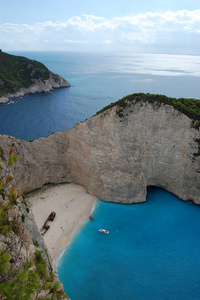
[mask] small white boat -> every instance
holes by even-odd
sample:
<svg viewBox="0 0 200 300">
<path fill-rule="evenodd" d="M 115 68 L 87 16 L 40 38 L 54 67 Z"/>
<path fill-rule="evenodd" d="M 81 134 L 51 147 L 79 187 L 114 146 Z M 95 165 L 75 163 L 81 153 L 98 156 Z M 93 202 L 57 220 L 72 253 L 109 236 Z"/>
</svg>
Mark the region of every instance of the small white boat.
<svg viewBox="0 0 200 300">
<path fill-rule="evenodd" d="M 109 234 L 109 231 L 104 229 L 99 229 L 99 232 L 107 234 Z"/>
</svg>

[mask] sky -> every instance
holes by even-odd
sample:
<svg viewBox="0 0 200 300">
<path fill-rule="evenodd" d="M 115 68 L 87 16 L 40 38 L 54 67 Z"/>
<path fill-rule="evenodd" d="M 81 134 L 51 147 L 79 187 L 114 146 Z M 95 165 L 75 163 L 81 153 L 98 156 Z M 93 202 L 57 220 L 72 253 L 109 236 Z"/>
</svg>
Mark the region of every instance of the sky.
<svg viewBox="0 0 200 300">
<path fill-rule="evenodd" d="M 36 0 L 32 1 L 28 0 L 0 0 L 0 48 L 4 51 L 68 51 L 101 52 L 105 51 L 114 52 L 135 52 L 168 53 L 200 55 L 200 0 L 105 0 Z"/>
</svg>

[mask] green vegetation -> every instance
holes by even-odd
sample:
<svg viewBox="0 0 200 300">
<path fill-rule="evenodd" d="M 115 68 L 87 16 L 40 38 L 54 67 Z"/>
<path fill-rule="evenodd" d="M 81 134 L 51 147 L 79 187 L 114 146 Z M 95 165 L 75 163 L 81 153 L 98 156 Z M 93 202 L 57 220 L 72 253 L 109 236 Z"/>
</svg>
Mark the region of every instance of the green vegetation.
<svg viewBox="0 0 200 300">
<path fill-rule="evenodd" d="M 140 93 L 136 93 L 127 96 L 121 99 L 116 102 L 109 105 L 105 107 L 97 113 L 97 114 L 101 113 L 114 106 L 118 106 L 116 112 L 119 117 L 123 117 L 124 115 L 124 110 L 126 107 L 130 107 L 131 103 L 144 102 L 154 103 L 160 106 L 161 104 L 165 104 L 173 106 L 175 109 L 182 113 L 186 115 L 191 119 L 193 120 L 193 124 L 192 125 L 197 128 L 199 128 L 200 126 L 200 100 L 195 99 L 191 99 L 179 98 L 179 99 L 167 97 L 167 96 L 155 94 L 151 94 L 147 93 L 148 94 Z"/>
<path fill-rule="evenodd" d="M 24 57 L 11 55 L 5 53 L 0 50 L 0 97 L 5 95 L 9 93 L 13 93 L 17 91 L 21 88 L 28 88 L 32 84 L 35 79 L 40 79 L 45 80 L 49 78 L 50 71 L 41 63 L 33 60 L 28 59 Z"/>
<path fill-rule="evenodd" d="M 46 261 L 43 256 L 41 251 L 37 250 L 35 251 L 34 255 L 30 255 L 29 250 L 30 244 L 29 235 L 24 222 L 26 217 L 22 213 L 20 219 L 20 212 L 17 201 L 21 197 L 22 193 L 17 191 L 17 187 L 12 184 L 13 177 L 10 174 L 10 167 L 16 162 L 17 158 L 16 154 L 13 153 L 13 149 L 11 146 L 9 153 L 8 159 L 2 158 L 0 163 L 4 163 L 6 167 L 3 171 L 0 164 L 0 243 L 0 299 L 7 300 L 15 299 L 20 300 L 36 299 L 40 300 L 51 299 L 51 300 L 66 299 L 67 297 L 59 281 L 55 278 L 53 273 L 48 270 Z M 34 246 L 38 247 L 38 242 L 36 241 Z M 23 198 L 21 203 L 23 203 Z"/>
<path fill-rule="evenodd" d="M 14 273 L 11 272 L 10 278 L 7 280 L 0 280 L 0 299 L 14 299 L 19 300 L 35 299 L 42 300 L 49 299 L 53 300 L 64 299 L 67 297 L 64 291 L 60 286 L 60 282 L 58 281 L 54 282 L 54 277 L 53 273 L 48 274 L 47 270 L 46 263 L 42 255 L 41 251 L 37 250 L 34 257 L 25 262 L 20 272 Z M 0 270 L 1 274 L 6 274 L 10 264 L 10 258 L 7 252 L 6 253 L 3 249 L 0 254 Z M 45 297 L 40 297 L 39 294 L 42 290 Z"/>
<path fill-rule="evenodd" d="M 37 275 L 35 271 L 31 270 L 31 266 L 33 265 L 33 261 L 29 261 L 24 265 L 22 270 L 16 274 L 15 274 L 11 280 L 2 281 L 0 285 L 0 295 L 1 299 L 23 299 L 21 300 L 31 299 L 32 292 L 36 287 L 38 283 Z M 6 252 L 5 254 L 0 256 L 1 266 L 1 272 L 5 272 L 10 262 L 9 257 Z"/>
</svg>

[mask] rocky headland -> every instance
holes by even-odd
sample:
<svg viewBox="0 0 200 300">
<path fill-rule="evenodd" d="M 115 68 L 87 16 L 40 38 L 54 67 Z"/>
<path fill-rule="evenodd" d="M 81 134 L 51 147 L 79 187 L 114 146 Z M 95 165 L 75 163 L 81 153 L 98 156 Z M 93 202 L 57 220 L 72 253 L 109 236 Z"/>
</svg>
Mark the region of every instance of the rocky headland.
<svg viewBox="0 0 200 300">
<path fill-rule="evenodd" d="M 161 187 L 174 194 L 185 201 L 191 201 L 200 206 L 200 101 L 192 99 L 175 99 L 159 95 L 141 94 L 132 94 L 106 107 L 89 119 L 64 132 L 55 133 L 45 138 L 40 138 L 33 141 L 24 141 L 4 134 L 0 134 L 0 149 L 1 175 L 4 181 L 0 180 L 0 202 L 1 206 L 0 235 L 0 249 L 4 249 L 0 254 L 0 259 L 7 250 L 6 270 L 14 260 L 16 271 L 19 265 L 19 256 L 22 263 L 27 260 L 27 252 L 34 260 L 35 276 L 38 280 L 36 286 L 32 290 L 33 295 L 46 296 L 51 297 L 52 292 L 56 299 L 68 299 L 58 280 L 42 238 L 25 198 L 19 197 L 15 202 L 15 193 L 11 190 L 6 196 L 5 187 L 13 177 L 18 190 L 22 190 L 26 193 L 40 188 L 49 183 L 55 184 L 66 183 L 82 185 L 88 193 L 105 201 L 130 204 L 146 201 L 146 191 L 148 186 L 152 185 Z M 81 195 L 79 202 L 74 201 L 74 195 L 70 189 L 67 195 L 62 193 L 56 198 L 50 201 L 54 206 L 48 205 L 47 211 L 56 207 L 65 214 L 64 223 L 69 222 L 69 227 L 64 229 L 58 221 L 58 227 L 60 231 L 72 231 L 71 223 L 76 224 L 68 205 L 74 205 L 73 211 L 76 211 L 76 204 L 80 208 L 85 196 Z M 54 240 L 50 244 L 53 249 L 48 249 L 53 258 L 59 249 L 54 246 L 58 244 L 56 239 L 61 233 L 54 232 Z M 40 206 L 42 217 L 38 216 L 37 224 L 42 224 L 43 214 L 47 214 L 46 207 L 42 202 L 43 208 Z M 19 158 L 12 166 L 10 162 L 12 157 L 11 148 Z M 80 219 L 86 208 L 81 208 L 75 218 Z M 0 291 L 0 295 L 10 294 L 11 287 L 6 290 Z M 67 221 L 66 214 L 65 209 L 71 214 Z M 38 207 L 36 207 L 35 220 L 38 212 Z M 7 162 L 7 154 L 10 150 L 9 159 Z M 12 245 L 19 245 L 16 250 Z M 22 282 L 22 286 L 30 283 Z M 11 237 L 14 242 L 8 242 Z M 9 199 L 5 203 L 5 196 Z M 9 174 L 6 172 L 9 166 Z M 16 251 L 20 254 L 16 257 Z M 22 252 L 26 254 L 22 258 Z M 7 205 L 12 206 L 9 210 Z M 63 202 L 59 203 L 61 197 Z"/>
<path fill-rule="evenodd" d="M 28 59 L 24 57 L 12 55 L 5 53 L 0 50 L 0 104 L 8 103 L 11 98 L 17 97 L 21 97 L 27 94 L 41 92 L 49 92 L 54 88 L 65 87 L 69 87 L 70 83 L 59 75 L 51 72 L 46 66 L 41 63 L 37 61 Z"/>
<path fill-rule="evenodd" d="M 138 94 L 134 94 L 123 99 L 116 103 L 109 106 L 96 115 L 64 132 L 55 133 L 46 138 L 40 138 L 30 142 L 17 139 L 4 135 L 0 135 L 0 145 L 5 152 L 12 144 L 19 158 L 13 171 L 18 185 L 25 193 L 40 187 L 47 183 L 58 183 L 67 182 L 83 185 L 88 192 L 105 201 L 110 201 L 122 203 L 133 203 L 144 202 L 146 198 L 146 187 L 152 185 L 162 187 L 185 201 L 192 201 L 200 205 L 200 148 L 199 115 L 194 113 L 194 109 L 188 112 L 192 104 L 199 105 L 199 100 L 192 100 L 188 108 L 182 105 L 181 109 L 176 107 L 169 98 L 163 96 L 165 101 L 161 101 L 161 96 Z M 180 104 L 182 100 L 175 100 L 175 104 Z"/>
</svg>

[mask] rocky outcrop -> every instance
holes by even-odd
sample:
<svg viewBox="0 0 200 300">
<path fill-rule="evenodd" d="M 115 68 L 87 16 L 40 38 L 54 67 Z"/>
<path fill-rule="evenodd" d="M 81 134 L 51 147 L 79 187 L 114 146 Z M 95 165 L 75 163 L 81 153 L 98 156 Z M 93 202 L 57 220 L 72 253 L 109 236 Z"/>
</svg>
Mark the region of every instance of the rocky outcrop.
<svg viewBox="0 0 200 300">
<path fill-rule="evenodd" d="M 28 94 L 32 94 L 40 92 L 49 92 L 55 88 L 64 87 L 70 87 L 70 83 L 62 77 L 57 74 L 50 72 L 49 75 L 50 73 L 49 79 L 44 80 L 42 79 L 34 79 L 31 85 L 27 88 L 21 88 L 15 92 L 13 93 L 9 93 L 4 96 L 0 97 L 0 104 L 4 104 L 9 102 L 11 98 L 15 98 L 22 97 Z"/>
<path fill-rule="evenodd" d="M 192 119 L 177 110 L 173 106 L 160 103 L 150 103 L 141 99 L 140 101 L 131 101 L 123 110 L 123 114 L 119 114 L 116 105 L 62 133 L 56 133 L 46 138 L 41 138 L 32 142 L 22 141 L 2 134 L 0 138 L 0 144 L 4 151 L 12 145 L 20 158 L 12 172 L 16 174 L 18 186 L 26 192 L 40 187 L 46 183 L 53 183 L 70 182 L 83 185 L 88 192 L 106 201 L 126 203 L 136 203 L 146 201 L 146 186 L 153 185 L 161 187 L 171 192 L 186 201 L 192 201 L 200 205 L 200 154 L 199 147 L 200 136 L 198 128 L 194 128 Z"/>
<path fill-rule="evenodd" d="M 46 248 L 44 244 L 44 240 L 39 231 L 32 215 L 30 212 L 28 203 L 20 196 L 13 204 L 11 194 L 6 196 L 3 191 L 4 196 L 0 196 L 1 219 L 0 226 L 0 248 L 1 270 L 0 285 L 1 283 L 0 294 L 0 299 L 23 299 L 20 297 L 26 295 L 26 299 L 69 299 L 65 293 L 63 287 L 58 278 L 57 270 L 53 264 Z M 36 282 L 36 284 L 30 285 L 30 282 Z M 10 290 L 12 287 L 12 295 Z M 7 191 L 9 194 L 9 189 Z"/>
<path fill-rule="evenodd" d="M 9 99 L 16 97 L 21 97 L 27 94 L 41 92 L 48 92 L 55 88 L 64 87 L 68 87 L 70 86 L 69 82 L 59 75 L 51 72 L 48 68 L 41 63 L 19 56 L 10 55 L 0 51 L 0 104 L 3 104 L 9 102 Z"/>
</svg>

